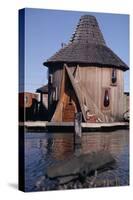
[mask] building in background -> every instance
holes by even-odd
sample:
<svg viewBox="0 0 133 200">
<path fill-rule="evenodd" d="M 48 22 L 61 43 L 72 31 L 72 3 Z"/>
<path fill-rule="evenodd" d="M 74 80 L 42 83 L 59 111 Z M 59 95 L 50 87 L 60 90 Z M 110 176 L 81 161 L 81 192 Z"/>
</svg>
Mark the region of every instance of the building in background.
<svg viewBox="0 0 133 200">
<path fill-rule="evenodd" d="M 37 118 L 38 103 L 37 98 L 38 98 L 36 94 L 28 92 L 21 92 L 23 93 L 19 93 L 19 121 L 35 121 Z"/>
<path fill-rule="evenodd" d="M 42 90 L 40 89 L 42 88 L 37 89 L 37 92 L 39 93 L 33 93 L 27 92 L 19 93 L 19 117 L 20 121 L 46 121 L 48 118 L 48 105 L 47 101 L 48 95 L 47 86 L 44 86 Z"/>
<path fill-rule="evenodd" d="M 38 93 L 38 120 L 44 121 L 48 120 L 48 85 L 45 85 L 41 87 L 36 90 L 36 93 Z"/>
</svg>

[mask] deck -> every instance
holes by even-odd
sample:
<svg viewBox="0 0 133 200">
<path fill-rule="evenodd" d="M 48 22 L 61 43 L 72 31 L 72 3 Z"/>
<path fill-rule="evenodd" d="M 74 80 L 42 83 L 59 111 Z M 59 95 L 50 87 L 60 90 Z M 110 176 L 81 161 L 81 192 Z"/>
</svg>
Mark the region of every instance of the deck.
<svg viewBox="0 0 133 200">
<path fill-rule="evenodd" d="M 74 123 L 72 122 L 54 122 L 40 121 L 30 122 L 32 121 L 29 121 L 25 122 L 21 122 L 20 121 L 19 126 L 23 126 L 29 131 L 40 131 L 57 132 L 73 132 L 74 130 Z M 112 123 L 81 123 L 82 130 L 83 132 L 100 131 L 111 131 L 121 129 L 128 129 L 129 127 L 129 123 L 127 122 L 114 122 Z"/>
</svg>

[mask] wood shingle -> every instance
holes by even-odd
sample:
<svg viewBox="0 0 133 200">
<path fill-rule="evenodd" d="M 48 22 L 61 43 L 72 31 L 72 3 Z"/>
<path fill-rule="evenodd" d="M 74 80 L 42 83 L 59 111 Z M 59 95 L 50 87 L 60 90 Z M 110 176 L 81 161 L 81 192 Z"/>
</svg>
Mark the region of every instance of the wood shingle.
<svg viewBox="0 0 133 200">
<path fill-rule="evenodd" d="M 44 65 L 50 67 L 52 64 L 57 63 L 67 63 L 67 64 L 72 63 L 79 64 L 77 63 L 86 64 L 89 66 L 96 66 L 105 67 L 103 66 L 110 67 L 115 67 L 125 71 L 129 69 L 127 65 L 106 45 L 103 35 L 100 29 L 97 21 L 95 17 L 89 15 L 85 15 L 80 18 L 80 19 L 75 31 L 71 38 L 69 43 L 64 47 L 62 48 L 45 62 L 44 61 Z"/>
</svg>

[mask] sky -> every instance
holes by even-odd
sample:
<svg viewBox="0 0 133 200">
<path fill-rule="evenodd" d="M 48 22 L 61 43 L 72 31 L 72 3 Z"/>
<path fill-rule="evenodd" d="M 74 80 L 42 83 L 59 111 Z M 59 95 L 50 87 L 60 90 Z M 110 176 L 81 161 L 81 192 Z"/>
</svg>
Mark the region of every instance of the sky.
<svg viewBox="0 0 133 200">
<path fill-rule="evenodd" d="M 96 13 L 88 12 L 66 11 L 52 10 L 38 9 L 26 8 L 25 13 L 25 91 L 30 92 L 35 92 L 37 88 L 42 86 L 47 83 L 47 67 L 43 66 L 43 62 L 45 61 L 61 48 L 61 43 L 68 43 L 72 35 L 81 16 L 85 14 L 90 14 L 96 17 L 105 40 L 108 47 L 110 47 L 129 67 L 129 15 L 117 14 Z M 129 91 L 129 70 L 124 73 L 124 91 Z M 21 82 L 20 87 L 21 89 Z"/>
</svg>

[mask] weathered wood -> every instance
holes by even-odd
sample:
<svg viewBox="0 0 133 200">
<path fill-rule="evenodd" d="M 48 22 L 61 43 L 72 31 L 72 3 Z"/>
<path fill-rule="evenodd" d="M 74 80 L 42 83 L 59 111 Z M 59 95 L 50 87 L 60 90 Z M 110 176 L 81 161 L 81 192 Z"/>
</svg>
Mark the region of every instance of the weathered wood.
<svg viewBox="0 0 133 200">
<path fill-rule="evenodd" d="M 116 85 L 112 85 L 111 82 L 112 68 L 104 67 L 105 68 L 95 67 L 79 66 L 75 67 L 73 66 L 68 69 L 67 65 L 63 65 L 65 66 L 72 82 L 74 86 L 73 97 L 76 108 L 74 109 L 77 109 L 77 102 L 76 97 L 74 97 L 75 93 L 77 97 L 84 117 L 85 119 L 85 112 L 83 108 L 84 106 L 84 100 L 86 103 L 86 107 L 90 110 L 90 114 L 93 114 L 97 116 L 97 122 L 107 122 L 120 121 L 122 120 L 123 112 L 123 84 L 124 86 L 123 79 L 123 71 L 118 69 L 116 69 L 117 75 L 117 80 Z M 59 121 L 62 121 L 62 116 L 61 114 L 64 107 L 60 100 L 61 98 L 65 99 L 63 101 L 66 105 L 67 101 L 67 98 L 71 96 L 70 95 L 68 91 L 65 95 L 65 91 L 60 88 L 58 89 L 62 92 L 60 92 L 59 101 L 60 101 L 60 105 L 55 113 L 58 112 L 59 117 L 56 117 L 56 122 L 58 118 L 59 118 Z M 110 105 L 109 109 L 103 109 L 103 89 L 104 89 L 109 87 L 110 91 Z M 65 84 L 69 82 L 68 78 L 67 77 L 67 82 L 65 76 L 62 74 L 66 74 L 65 73 L 65 68 L 62 73 L 60 68 L 60 76 L 64 76 L 63 80 L 64 78 L 63 88 L 65 87 Z M 62 87 L 62 83 L 58 77 L 54 78 L 61 83 L 58 84 Z M 56 74 L 52 75 L 56 77 Z M 74 73 L 74 77 L 72 74 Z M 53 116 L 53 120 L 54 122 L 54 118 Z"/>
<path fill-rule="evenodd" d="M 80 113 L 75 113 L 74 128 L 74 149 L 75 155 L 79 155 L 81 152 L 82 136 L 81 138 L 82 134 L 82 125 L 81 127 L 82 119 L 82 112 L 78 112 Z"/>
<path fill-rule="evenodd" d="M 81 137 L 82 133 L 82 129 L 81 125 L 82 121 L 82 114 L 80 111 L 79 113 L 75 113 L 74 128 L 75 126 L 75 139 L 76 137 L 76 136 Z"/>
<path fill-rule="evenodd" d="M 111 77 L 112 68 L 104 67 L 105 68 L 94 67 L 90 67 L 82 66 L 81 68 L 80 66 L 80 71 L 81 83 L 83 94 L 86 99 L 87 107 L 90 107 L 88 99 L 91 98 L 94 103 L 99 110 L 105 117 L 104 122 L 112 122 L 112 120 L 115 121 L 121 121 L 122 117 L 123 109 L 123 71 L 118 69 L 116 69 L 117 71 L 117 81 L 116 86 L 112 85 L 110 81 Z M 110 109 L 103 109 L 103 95 L 102 91 L 106 88 L 110 88 Z M 97 113 L 96 109 L 95 108 L 95 113 Z M 93 111 L 93 108 L 90 108 L 90 110 L 92 109 Z M 86 93 L 85 91 L 86 89 Z M 107 118 L 108 116 L 108 120 Z"/>
<path fill-rule="evenodd" d="M 60 98 L 57 105 L 51 121 L 57 121 L 55 122 L 62 121 L 74 121 L 74 114 L 78 111 L 82 110 L 82 113 L 84 117 L 84 121 L 85 119 L 85 115 L 82 103 L 82 100 L 78 86 L 75 81 L 73 76 L 71 72 L 68 68 L 66 64 L 64 64 L 63 73 L 61 84 L 61 87 Z"/>
<path fill-rule="evenodd" d="M 63 107 L 63 111 L 61 112 L 63 112 L 62 121 L 67 122 L 74 121 L 75 112 L 75 108 L 73 104 L 72 103 L 68 103 L 65 107 L 64 109 Z"/>
<path fill-rule="evenodd" d="M 115 161 L 115 160 L 109 152 L 105 151 L 98 151 L 100 152 L 95 152 L 78 156 L 73 155 L 68 159 L 56 164 L 52 165 L 47 169 L 46 176 L 52 179 L 54 178 L 71 176 L 73 175 L 75 179 L 75 175 L 79 175 L 81 177 L 85 177 L 94 171 L 102 168 L 109 164 L 114 163 Z"/>
</svg>

